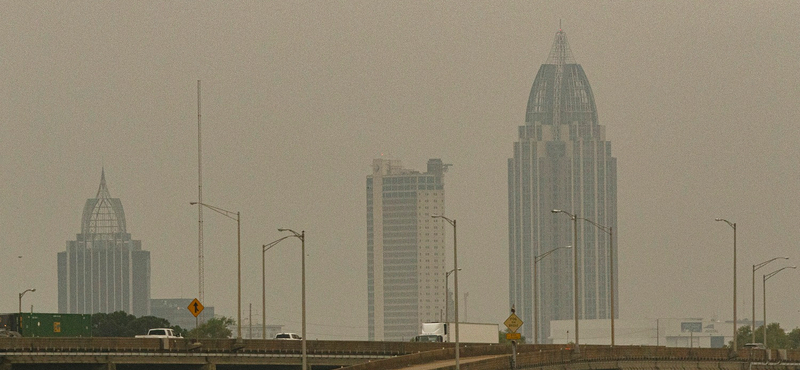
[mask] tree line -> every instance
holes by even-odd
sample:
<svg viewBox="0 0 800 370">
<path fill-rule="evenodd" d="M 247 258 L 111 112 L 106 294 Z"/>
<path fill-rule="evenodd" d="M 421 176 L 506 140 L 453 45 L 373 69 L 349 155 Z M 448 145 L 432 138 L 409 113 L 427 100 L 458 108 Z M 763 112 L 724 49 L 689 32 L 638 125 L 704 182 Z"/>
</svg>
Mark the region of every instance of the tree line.
<svg viewBox="0 0 800 370">
<path fill-rule="evenodd" d="M 788 333 L 777 323 L 772 323 L 766 326 L 766 338 L 767 340 L 766 347 L 772 349 L 800 349 L 800 328 L 796 328 Z M 753 343 L 753 332 L 750 326 L 742 326 L 737 331 L 737 349 L 742 347 L 747 343 Z M 755 343 L 764 343 L 764 326 L 762 325 L 755 330 Z M 728 347 L 730 348 L 733 344 L 729 342 Z"/>
<path fill-rule="evenodd" d="M 187 330 L 177 325 L 171 325 L 169 321 L 165 319 L 153 316 L 145 316 L 137 317 L 122 311 L 110 313 L 96 313 L 92 315 L 92 337 L 131 337 L 142 334 L 147 334 L 148 330 L 152 328 L 170 328 L 174 330 L 177 335 L 189 338 L 227 338 L 231 337 L 232 333 L 228 326 L 232 325 L 236 322 L 232 318 L 224 317 L 216 317 L 210 319 L 191 330 Z"/>
</svg>

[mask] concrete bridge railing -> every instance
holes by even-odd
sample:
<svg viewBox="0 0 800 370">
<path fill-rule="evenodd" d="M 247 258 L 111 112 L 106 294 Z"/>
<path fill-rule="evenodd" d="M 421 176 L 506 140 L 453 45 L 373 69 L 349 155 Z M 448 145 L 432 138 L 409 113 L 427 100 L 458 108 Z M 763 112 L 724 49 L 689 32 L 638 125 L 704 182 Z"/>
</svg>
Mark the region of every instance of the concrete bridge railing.
<svg viewBox="0 0 800 370">
<path fill-rule="evenodd" d="M 775 368 L 800 370 L 800 351 L 743 349 L 733 353 L 726 349 L 707 349 L 673 348 L 650 346 L 583 346 L 579 355 L 560 345 L 518 345 L 517 362 L 517 369 L 570 370 L 613 369 L 626 370 L 762 370 Z M 510 346 L 495 345 L 489 346 L 463 348 L 460 353 L 463 360 L 460 367 L 463 370 L 494 370 L 511 368 Z M 453 359 L 455 352 L 451 349 L 444 349 L 424 353 L 414 354 L 351 366 L 347 370 L 357 370 L 398 369 L 433 362 Z M 472 356 L 495 356 L 476 361 L 467 361 Z M 438 368 L 443 370 L 454 369 L 450 364 Z"/>
</svg>

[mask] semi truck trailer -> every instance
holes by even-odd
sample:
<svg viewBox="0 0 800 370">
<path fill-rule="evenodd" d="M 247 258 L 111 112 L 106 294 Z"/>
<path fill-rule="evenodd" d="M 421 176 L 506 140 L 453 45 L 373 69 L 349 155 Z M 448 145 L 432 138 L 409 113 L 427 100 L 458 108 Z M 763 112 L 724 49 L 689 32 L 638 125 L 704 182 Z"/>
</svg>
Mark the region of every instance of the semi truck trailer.
<svg viewBox="0 0 800 370">
<path fill-rule="evenodd" d="M 458 335 L 460 343 L 499 343 L 499 328 L 498 324 L 481 323 L 466 323 L 460 322 L 458 325 Z M 435 322 L 433 323 L 423 323 L 420 334 L 414 337 L 411 341 L 420 342 L 455 342 L 455 323 L 445 323 Z"/>
</svg>

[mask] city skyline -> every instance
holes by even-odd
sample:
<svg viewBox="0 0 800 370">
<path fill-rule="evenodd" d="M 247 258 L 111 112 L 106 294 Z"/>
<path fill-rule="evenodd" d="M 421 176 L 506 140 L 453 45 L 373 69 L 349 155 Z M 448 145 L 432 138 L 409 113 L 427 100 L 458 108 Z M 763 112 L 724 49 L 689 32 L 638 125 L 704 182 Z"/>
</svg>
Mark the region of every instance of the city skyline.
<svg viewBox="0 0 800 370">
<path fill-rule="evenodd" d="M 152 297 L 194 298 L 197 294 L 197 210 L 188 203 L 197 199 L 197 79 L 203 82 L 203 201 L 242 214 L 243 308 L 253 302 L 255 318 L 261 316 L 260 246 L 281 237 L 278 227 L 306 231 L 309 338 L 367 339 L 368 329 L 364 178 L 372 158 L 402 159 L 409 168 L 422 168 L 428 158 L 443 158 L 456 167 L 448 173 L 447 213 L 458 221 L 460 311 L 468 312 L 467 321 L 500 323 L 509 315 L 507 164 L 537 68 L 546 58 L 561 19 L 576 58 L 588 73 L 599 114 L 619 164 L 618 187 L 619 318 L 696 317 L 731 319 L 732 231 L 715 217 L 737 222 L 739 318 L 750 317 L 750 266 L 780 255 L 799 261 L 800 211 L 795 199 L 800 190 L 800 103 L 797 68 L 800 5 L 789 2 L 614 2 L 436 3 L 350 2 L 112 3 L 87 1 L 67 4 L 7 3 L 0 35 L 0 94 L 0 226 L 0 248 L 13 259 L 0 274 L 0 312 L 16 312 L 18 293 L 33 287 L 21 303 L 38 311 L 57 311 L 57 285 L 57 268 L 54 256 L 78 230 L 87 189 L 96 189 L 100 167 L 113 182 L 113 194 L 125 200 L 126 222 L 152 253 Z M 236 224 L 225 218 L 205 216 L 205 302 L 227 317 L 236 317 Z M 267 321 L 299 333 L 300 256 L 294 243 L 269 250 L 267 261 Z M 799 326 L 797 299 L 788 295 L 800 276 L 787 271 L 767 282 L 769 318 L 790 329 Z M 756 285 L 756 317 L 760 316 L 761 287 Z"/>
</svg>

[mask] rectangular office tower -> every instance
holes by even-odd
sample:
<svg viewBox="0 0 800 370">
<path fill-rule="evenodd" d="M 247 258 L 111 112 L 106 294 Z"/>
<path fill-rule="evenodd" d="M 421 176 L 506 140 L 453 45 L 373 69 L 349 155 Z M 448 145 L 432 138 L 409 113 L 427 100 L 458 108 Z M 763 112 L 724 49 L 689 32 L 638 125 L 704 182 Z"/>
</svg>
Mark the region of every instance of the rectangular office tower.
<svg viewBox="0 0 800 370">
<path fill-rule="evenodd" d="M 150 252 L 142 250 L 140 240 L 132 240 L 126 229 L 125 215 L 120 199 L 111 197 L 107 188 L 103 170 L 96 198 L 87 199 L 83 212 L 81 230 L 74 241 L 67 241 L 66 251 L 58 253 L 58 313 L 78 313 L 83 314 L 106 313 L 121 311 L 137 316 L 150 315 Z"/>
<path fill-rule="evenodd" d="M 605 139 L 605 127 L 598 124 L 598 116 L 592 91 L 582 67 L 575 62 L 563 31 L 559 30 L 546 63 L 541 65 L 530 92 L 524 124 L 518 128 L 519 140 L 513 144 L 513 158 L 508 160 L 509 278 L 510 303 L 516 305 L 517 315 L 526 323 L 522 328 L 529 342 L 548 343 L 550 320 L 575 319 L 573 252 L 577 256 L 578 319 L 609 319 L 612 313 L 611 288 L 617 284 L 616 274 L 612 275 L 612 266 L 616 271 L 616 251 L 610 243 L 610 235 L 616 239 L 617 221 L 616 161 L 611 152 L 611 143 Z M 577 245 L 574 246 L 573 215 L 577 224 Z M 539 331 L 533 333 L 537 322 Z"/>
<path fill-rule="evenodd" d="M 441 159 L 429 159 L 425 173 L 403 168 L 398 160 L 374 159 L 373 164 L 373 173 L 366 178 L 368 284 L 368 339 L 378 341 L 407 341 L 420 332 L 421 323 L 439 321 L 443 318 L 445 306 L 445 231 L 446 221 L 430 217 L 444 214 L 444 175 L 448 165 L 443 164 Z"/>
</svg>

